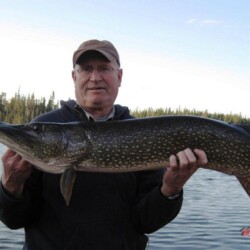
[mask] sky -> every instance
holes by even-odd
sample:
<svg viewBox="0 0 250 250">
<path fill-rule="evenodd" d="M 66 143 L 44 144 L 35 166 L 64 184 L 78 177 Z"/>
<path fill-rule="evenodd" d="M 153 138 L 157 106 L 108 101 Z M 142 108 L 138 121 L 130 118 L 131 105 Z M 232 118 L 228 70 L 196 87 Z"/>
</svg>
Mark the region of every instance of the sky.
<svg viewBox="0 0 250 250">
<path fill-rule="evenodd" d="M 73 53 L 83 41 L 91 39 L 110 40 L 119 51 L 123 73 L 123 80 L 116 103 L 127 106 L 131 109 L 160 108 L 185 108 L 211 112 L 240 114 L 250 118 L 250 0 L 115 0 L 93 0 L 89 1 L 77 0 L 0 0 L 0 93 L 5 92 L 9 99 L 20 90 L 20 93 L 26 95 L 34 93 L 37 98 L 44 97 L 48 98 L 54 90 L 56 100 L 74 99 L 74 85 L 71 77 Z"/>
</svg>

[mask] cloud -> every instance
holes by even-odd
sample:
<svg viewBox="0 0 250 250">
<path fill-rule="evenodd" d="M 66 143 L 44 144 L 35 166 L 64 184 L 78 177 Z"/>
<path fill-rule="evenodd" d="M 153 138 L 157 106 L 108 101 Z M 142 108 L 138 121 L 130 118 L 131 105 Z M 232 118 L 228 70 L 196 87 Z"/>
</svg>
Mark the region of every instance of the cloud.
<svg viewBox="0 0 250 250">
<path fill-rule="evenodd" d="M 192 18 L 188 20 L 184 23 L 191 25 L 197 24 L 200 25 L 212 26 L 221 24 L 221 21 L 216 20 L 212 19 L 207 19 L 199 20 L 196 18 Z"/>
<path fill-rule="evenodd" d="M 201 22 L 200 23 L 204 25 L 217 25 L 221 23 L 220 21 L 211 19 L 207 19 L 205 20 L 201 20 Z"/>
<path fill-rule="evenodd" d="M 193 18 L 188 20 L 187 19 L 186 24 L 192 24 L 198 21 L 197 20 L 196 18 Z"/>
</svg>

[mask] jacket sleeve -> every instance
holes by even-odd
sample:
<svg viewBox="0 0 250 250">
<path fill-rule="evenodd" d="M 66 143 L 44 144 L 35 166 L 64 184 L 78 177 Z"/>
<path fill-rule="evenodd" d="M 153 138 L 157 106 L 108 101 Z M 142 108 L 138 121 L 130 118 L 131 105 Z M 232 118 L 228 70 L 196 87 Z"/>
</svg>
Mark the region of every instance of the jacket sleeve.
<svg viewBox="0 0 250 250">
<path fill-rule="evenodd" d="M 38 211 L 39 207 L 41 203 L 41 194 L 40 196 L 41 188 L 38 179 L 40 179 L 41 172 L 35 169 L 34 168 L 31 175 L 24 185 L 24 189 L 22 197 L 18 199 L 12 197 L 4 188 L 1 181 L 0 184 L 0 219 L 5 225 L 11 229 L 18 229 L 28 225 L 35 217 Z"/>
<path fill-rule="evenodd" d="M 133 212 L 133 218 L 137 228 L 140 232 L 149 234 L 159 229 L 165 225 L 170 222 L 177 216 L 180 211 L 182 205 L 183 199 L 183 190 L 180 196 L 176 199 L 170 200 L 163 196 L 160 190 L 164 171 L 160 170 L 158 171 L 154 171 L 148 172 L 138 173 L 138 187 L 137 194 L 138 198 Z"/>
<path fill-rule="evenodd" d="M 42 180 L 43 173 L 37 169 L 33 168 L 31 176 L 27 180 L 24 185 L 23 195 L 20 199 L 16 199 L 6 192 L 3 187 L 0 180 L 0 219 L 5 225 L 11 229 L 16 229 L 21 228 L 30 224 L 36 218 L 41 206 L 42 202 Z M 42 115 L 38 116 L 31 121 L 33 122 L 64 122 L 75 121 L 78 119 L 73 112 L 68 111 L 67 107 L 63 105 L 63 108 L 57 109 Z M 71 105 L 74 106 L 76 102 L 71 102 Z"/>
</svg>

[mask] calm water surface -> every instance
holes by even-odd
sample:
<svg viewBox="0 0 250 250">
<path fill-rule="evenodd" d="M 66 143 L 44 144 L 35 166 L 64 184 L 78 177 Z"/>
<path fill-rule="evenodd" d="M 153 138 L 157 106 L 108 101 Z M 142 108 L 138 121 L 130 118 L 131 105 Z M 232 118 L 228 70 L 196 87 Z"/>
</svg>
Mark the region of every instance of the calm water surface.
<svg viewBox="0 0 250 250">
<path fill-rule="evenodd" d="M 161 250 L 165 249 L 182 250 L 200 250 L 204 249 L 229 250 L 250 250 L 250 237 L 245 237 L 241 236 L 241 228 L 250 226 L 250 200 L 245 192 L 235 177 L 230 176 L 213 171 L 200 169 L 192 178 L 186 186 L 184 192 L 184 203 L 181 212 L 175 220 L 160 230 L 149 236 L 150 238 L 147 250 Z M 18 250 L 22 249 L 23 241 L 23 230 L 17 230 L 13 231 L 8 229 L 0 222 L 0 249 L 5 249 Z M 5 149 L 0 143 L 0 157 Z M 2 166 L 0 172 L 2 171 Z"/>
</svg>

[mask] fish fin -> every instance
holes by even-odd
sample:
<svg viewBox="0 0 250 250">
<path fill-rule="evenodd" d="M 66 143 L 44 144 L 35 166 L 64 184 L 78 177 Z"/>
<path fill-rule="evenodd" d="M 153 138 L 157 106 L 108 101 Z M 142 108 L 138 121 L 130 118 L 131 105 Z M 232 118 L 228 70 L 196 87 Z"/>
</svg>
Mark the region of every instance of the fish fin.
<svg viewBox="0 0 250 250">
<path fill-rule="evenodd" d="M 250 176 L 246 176 L 248 177 L 237 177 L 237 178 L 245 190 L 249 196 L 250 198 Z"/>
<path fill-rule="evenodd" d="M 60 186 L 61 192 L 66 202 L 67 207 L 68 206 L 71 198 L 73 187 L 76 175 L 76 171 L 74 167 L 70 167 L 66 169 L 61 176 L 60 182 Z"/>
</svg>

